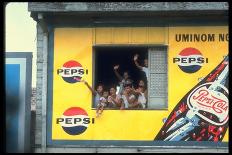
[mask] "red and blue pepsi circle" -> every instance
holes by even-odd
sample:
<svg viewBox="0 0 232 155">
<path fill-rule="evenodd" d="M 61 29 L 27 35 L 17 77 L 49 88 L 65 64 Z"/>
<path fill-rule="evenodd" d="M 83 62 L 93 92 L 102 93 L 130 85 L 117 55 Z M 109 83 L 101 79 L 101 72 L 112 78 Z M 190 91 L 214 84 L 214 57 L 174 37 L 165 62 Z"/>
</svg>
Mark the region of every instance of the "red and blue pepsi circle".
<svg viewBox="0 0 232 155">
<path fill-rule="evenodd" d="M 91 121 L 86 111 L 83 109 L 79 107 L 72 107 L 65 110 L 65 111 L 62 116 L 63 117 L 57 118 L 57 119 L 56 123 L 61 125 L 63 129 L 67 134 L 72 135 L 79 135 L 86 131 L 87 128 Z"/>
<path fill-rule="evenodd" d="M 72 60 L 69 61 L 63 64 L 62 68 L 57 70 L 57 74 L 61 76 L 62 76 L 63 80 L 69 83 L 75 83 L 81 81 L 81 77 L 82 78 L 84 74 L 84 70 L 82 66 L 79 62 Z"/>
<path fill-rule="evenodd" d="M 208 63 L 208 58 L 204 58 L 199 50 L 195 48 L 189 47 L 184 49 L 183 49 L 176 58 L 173 59 L 173 62 L 178 64 L 179 67 L 183 72 L 188 73 L 194 73 L 201 69 L 204 63 Z"/>
</svg>

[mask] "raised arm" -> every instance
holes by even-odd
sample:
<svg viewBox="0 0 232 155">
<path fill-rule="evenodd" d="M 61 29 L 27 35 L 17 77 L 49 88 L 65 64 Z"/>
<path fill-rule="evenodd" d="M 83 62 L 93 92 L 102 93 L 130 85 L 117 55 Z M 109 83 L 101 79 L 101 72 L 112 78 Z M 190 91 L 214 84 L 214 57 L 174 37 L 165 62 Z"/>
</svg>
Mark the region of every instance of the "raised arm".
<svg viewBox="0 0 232 155">
<path fill-rule="evenodd" d="M 140 66 L 138 62 L 137 63 L 138 57 L 140 55 L 136 54 L 134 57 L 134 62 L 137 68 L 140 68 L 138 69 L 142 70 L 142 66 Z"/>
<path fill-rule="evenodd" d="M 119 65 L 115 65 L 117 66 L 114 66 L 113 70 L 114 68 L 114 72 L 117 78 L 121 81 L 123 78 L 118 72 L 117 69 L 118 71 Z"/>
<path fill-rule="evenodd" d="M 81 81 L 84 82 L 85 85 L 87 86 L 94 96 L 96 95 L 96 91 L 84 80 Z"/>
</svg>

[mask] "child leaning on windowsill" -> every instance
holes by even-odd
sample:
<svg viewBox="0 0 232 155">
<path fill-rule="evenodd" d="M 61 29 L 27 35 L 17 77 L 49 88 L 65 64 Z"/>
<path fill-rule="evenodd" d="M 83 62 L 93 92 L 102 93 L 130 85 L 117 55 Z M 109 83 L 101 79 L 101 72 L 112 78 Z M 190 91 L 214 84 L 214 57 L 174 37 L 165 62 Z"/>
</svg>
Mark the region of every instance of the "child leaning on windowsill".
<svg viewBox="0 0 232 155">
<path fill-rule="evenodd" d="M 108 100 L 109 92 L 108 91 L 104 91 L 103 94 L 103 95 L 104 96 L 100 97 L 99 102 L 97 106 L 96 117 L 99 117 L 102 113 L 105 107 L 108 106 Z"/>
</svg>

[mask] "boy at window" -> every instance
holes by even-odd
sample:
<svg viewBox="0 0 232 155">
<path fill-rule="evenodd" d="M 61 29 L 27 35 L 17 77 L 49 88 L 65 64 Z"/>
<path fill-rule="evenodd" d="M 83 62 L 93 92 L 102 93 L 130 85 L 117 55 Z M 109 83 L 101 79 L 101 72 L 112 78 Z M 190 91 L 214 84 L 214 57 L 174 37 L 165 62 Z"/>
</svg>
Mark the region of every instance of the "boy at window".
<svg viewBox="0 0 232 155">
<path fill-rule="evenodd" d="M 134 62 L 137 68 L 144 72 L 146 76 L 148 82 L 148 59 L 144 59 L 144 67 L 140 66 L 137 60 L 138 60 L 139 55 L 137 53 L 134 57 Z"/>
<path fill-rule="evenodd" d="M 102 113 L 104 109 L 108 104 L 108 100 L 109 92 L 108 91 L 104 91 L 103 94 L 102 98 L 101 96 L 99 100 L 100 101 L 97 106 L 97 112 L 96 110 L 97 116 L 95 117 L 99 117 Z"/>
<path fill-rule="evenodd" d="M 102 84 L 98 84 L 96 92 L 85 80 L 82 80 L 82 83 L 83 81 L 86 86 L 87 86 L 94 96 L 94 107 L 97 107 L 98 103 L 99 105 L 100 99 L 102 97 L 103 93 L 103 85 Z"/>
</svg>

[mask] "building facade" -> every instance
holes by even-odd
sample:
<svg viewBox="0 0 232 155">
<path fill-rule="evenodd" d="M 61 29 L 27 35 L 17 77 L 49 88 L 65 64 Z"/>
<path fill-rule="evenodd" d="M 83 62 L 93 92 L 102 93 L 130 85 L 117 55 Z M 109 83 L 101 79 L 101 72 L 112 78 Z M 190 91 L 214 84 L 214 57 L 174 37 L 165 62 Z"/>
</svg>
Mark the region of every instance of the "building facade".
<svg viewBox="0 0 232 155">
<path fill-rule="evenodd" d="M 106 151 L 141 152 L 162 152 L 165 147 L 171 152 L 179 151 L 192 152 L 202 151 L 211 152 L 228 152 L 228 41 L 228 4 L 219 2 L 181 2 L 125 3 L 64 3 L 29 3 L 28 8 L 31 13 L 31 17 L 37 22 L 37 72 L 35 146 L 35 152 L 102 152 Z M 119 81 L 115 76 L 114 68 L 117 64 L 121 67 L 117 71 L 121 74 L 128 69 L 136 89 L 141 78 L 147 85 L 147 91 L 146 104 L 137 107 L 123 100 L 123 107 L 107 107 L 99 118 L 95 117 L 97 108 L 94 102 L 94 96 L 82 80 L 86 81 L 91 87 L 96 88 L 100 82 L 105 85 L 105 89 L 110 90 L 112 84 L 120 87 Z M 143 59 L 147 59 L 147 66 L 143 64 Z M 147 68 L 149 72 L 142 72 Z M 137 53 L 139 58 L 134 58 Z"/>
</svg>

